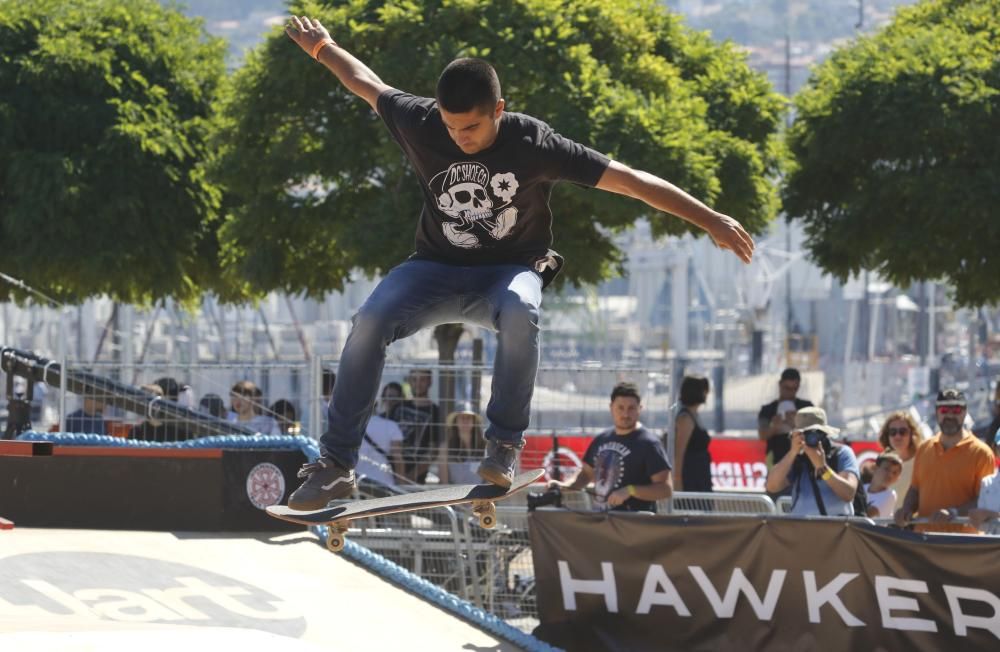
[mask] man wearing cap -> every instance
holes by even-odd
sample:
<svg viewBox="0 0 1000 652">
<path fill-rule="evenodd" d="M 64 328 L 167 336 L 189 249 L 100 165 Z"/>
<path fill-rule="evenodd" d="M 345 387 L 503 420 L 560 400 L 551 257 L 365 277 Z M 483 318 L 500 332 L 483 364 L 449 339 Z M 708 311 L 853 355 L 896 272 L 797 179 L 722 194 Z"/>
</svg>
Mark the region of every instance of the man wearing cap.
<svg viewBox="0 0 1000 652">
<path fill-rule="evenodd" d="M 825 410 L 817 407 L 805 407 L 797 411 L 794 420 L 794 428 L 790 434 L 790 449 L 770 470 L 766 483 L 767 492 L 778 494 L 790 486 L 792 491 L 792 515 L 821 515 L 850 516 L 854 514 L 853 500 L 858 487 L 860 475 L 857 459 L 850 447 L 835 443 L 832 438 L 838 436 L 839 430 L 828 425 Z"/>
<path fill-rule="evenodd" d="M 895 522 L 901 526 L 909 522 L 916 514 L 931 521 L 915 525 L 915 530 L 931 532 L 978 532 L 975 527 L 950 523 L 955 517 L 966 516 L 976 505 L 983 478 L 993 474 L 995 469 L 995 459 L 991 449 L 964 427 L 967 407 L 965 394 L 953 388 L 939 392 L 936 403 L 936 415 L 940 431 L 921 444 L 916 453 L 912 482 L 902 506 L 895 514 Z"/>
</svg>

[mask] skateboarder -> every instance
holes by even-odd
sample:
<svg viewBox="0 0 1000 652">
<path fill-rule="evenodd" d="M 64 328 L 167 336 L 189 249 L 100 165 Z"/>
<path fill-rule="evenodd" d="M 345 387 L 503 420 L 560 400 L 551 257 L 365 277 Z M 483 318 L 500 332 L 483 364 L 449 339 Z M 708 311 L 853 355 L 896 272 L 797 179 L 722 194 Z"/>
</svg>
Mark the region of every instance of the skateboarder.
<svg viewBox="0 0 1000 652">
<path fill-rule="evenodd" d="M 458 58 L 441 72 L 434 98 L 418 97 L 391 87 L 335 41 L 317 19 L 292 16 L 285 33 L 307 53 L 329 69 L 347 89 L 368 103 L 379 115 L 415 169 L 425 198 L 416 233 L 416 253 L 388 272 L 354 317 L 352 330 L 342 351 L 337 383 L 328 410 L 328 428 L 320 440 L 322 456 L 299 471 L 305 482 L 289 497 L 289 508 L 312 510 L 351 493 L 360 446 L 380 382 L 387 346 L 424 328 L 447 323 L 470 322 L 495 330 L 498 339 L 491 399 L 487 407 L 487 451 L 477 473 L 488 482 L 509 488 L 526 428 L 538 361 L 538 323 L 542 289 L 558 272 L 564 260 L 550 248 L 552 240 L 549 194 L 554 183 L 563 180 L 639 199 L 655 209 L 681 217 L 707 231 L 718 246 L 732 251 L 742 260 L 749 263 L 755 246 L 750 236 L 736 220 L 715 211 L 664 180 L 622 164 L 554 132 L 546 123 L 530 116 L 505 111 L 497 74 L 486 61 Z"/>
</svg>

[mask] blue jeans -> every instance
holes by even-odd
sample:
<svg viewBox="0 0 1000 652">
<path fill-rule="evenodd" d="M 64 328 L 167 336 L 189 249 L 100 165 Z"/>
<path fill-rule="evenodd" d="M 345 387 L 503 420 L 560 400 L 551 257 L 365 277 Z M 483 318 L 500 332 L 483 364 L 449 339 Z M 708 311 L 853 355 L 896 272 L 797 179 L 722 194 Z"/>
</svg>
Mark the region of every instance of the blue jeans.
<svg viewBox="0 0 1000 652">
<path fill-rule="evenodd" d="M 335 386 L 328 410 L 328 428 L 320 440 L 322 452 L 348 468 L 354 468 L 358 461 L 358 452 L 378 394 L 388 345 L 428 327 L 457 322 L 476 324 L 496 331 L 498 339 L 491 398 L 487 407 L 487 438 L 520 443 L 529 422 L 529 410 L 539 358 L 538 340 L 542 279 L 534 270 L 522 265 L 460 266 L 424 260 L 409 260 L 394 268 L 382 280 L 353 318 L 353 326 L 342 353 Z"/>
</svg>

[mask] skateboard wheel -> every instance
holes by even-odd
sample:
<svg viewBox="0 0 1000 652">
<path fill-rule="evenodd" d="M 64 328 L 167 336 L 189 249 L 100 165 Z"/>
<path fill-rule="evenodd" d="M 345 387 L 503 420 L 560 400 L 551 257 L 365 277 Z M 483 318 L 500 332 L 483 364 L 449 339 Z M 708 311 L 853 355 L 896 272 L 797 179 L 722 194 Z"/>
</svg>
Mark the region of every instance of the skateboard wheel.
<svg viewBox="0 0 1000 652">
<path fill-rule="evenodd" d="M 493 529 L 496 525 L 496 520 L 495 513 L 485 513 L 480 515 L 479 522 L 481 527 L 485 529 Z"/>
<path fill-rule="evenodd" d="M 342 551 L 346 542 L 345 537 L 341 534 L 332 534 L 327 537 L 326 543 L 327 547 L 331 552 L 338 553 Z"/>
</svg>

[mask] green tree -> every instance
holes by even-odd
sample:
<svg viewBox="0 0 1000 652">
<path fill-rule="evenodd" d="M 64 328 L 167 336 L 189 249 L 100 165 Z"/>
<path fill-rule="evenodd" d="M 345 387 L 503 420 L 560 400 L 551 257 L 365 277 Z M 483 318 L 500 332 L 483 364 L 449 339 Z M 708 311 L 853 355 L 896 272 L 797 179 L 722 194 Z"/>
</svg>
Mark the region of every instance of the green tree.
<svg viewBox="0 0 1000 652">
<path fill-rule="evenodd" d="M 790 132 L 789 145 L 794 161 L 783 195 L 787 214 L 804 222 L 809 251 L 821 267 L 842 279 L 866 269 L 874 270 L 902 287 L 914 281 L 942 279 L 954 286 L 958 303 L 970 306 L 1000 300 L 997 272 L 1000 266 L 1000 146 L 1000 0 L 933 0 L 901 11 L 891 25 L 873 37 L 861 39 L 839 51 L 815 71 L 809 84 L 796 98 L 797 117 Z"/>
<path fill-rule="evenodd" d="M 391 2 L 354 0 L 326 7 L 314 2 L 294 2 L 290 12 L 319 17 L 334 37 L 389 84 L 420 95 L 432 95 L 441 69 L 454 57 L 483 56 L 497 67 L 509 109 L 537 115 L 564 135 L 667 179 L 737 219 L 751 232 L 761 233 L 777 210 L 777 194 L 771 182 L 782 156 L 776 135 L 784 106 L 763 75 L 751 71 L 740 51 L 682 27 L 679 19 L 651 0 L 410 0 Z M 312 61 L 278 29 L 235 75 L 222 109 L 217 173 L 227 189 L 226 222 L 220 232 L 228 275 L 245 280 L 254 291 L 284 290 L 317 296 L 341 287 L 354 269 L 373 274 L 397 264 L 412 250 L 414 226 L 423 199 L 414 174 L 379 119 L 364 102 L 350 95 L 324 67 Z M 614 233 L 655 212 L 640 202 L 559 183 L 553 195 L 555 246 L 568 260 L 561 282 L 593 283 L 621 271 L 624 254 L 611 242 Z M 691 230 L 686 221 L 652 218 L 657 237 Z"/>
<path fill-rule="evenodd" d="M 150 0 L 39 0 L 32 2 L 0 2 L 0 244 L 3 250 L 2 270 L 62 300 L 75 301 L 103 293 L 125 302 L 147 303 L 168 296 L 191 302 L 218 282 L 218 210 L 221 192 L 204 174 L 212 105 L 224 73 L 224 42 L 207 36 L 200 23 Z M 3 285 L 0 297 L 7 298 L 12 290 Z"/>
</svg>

